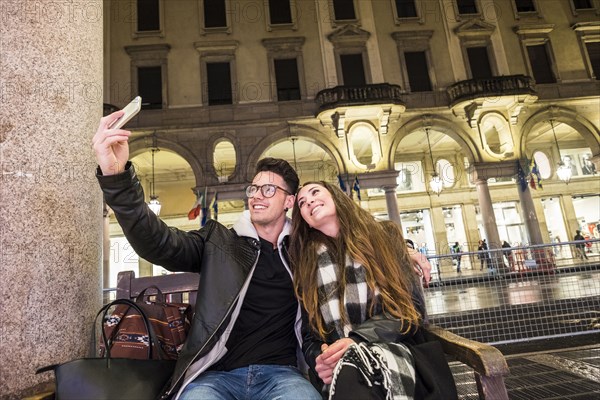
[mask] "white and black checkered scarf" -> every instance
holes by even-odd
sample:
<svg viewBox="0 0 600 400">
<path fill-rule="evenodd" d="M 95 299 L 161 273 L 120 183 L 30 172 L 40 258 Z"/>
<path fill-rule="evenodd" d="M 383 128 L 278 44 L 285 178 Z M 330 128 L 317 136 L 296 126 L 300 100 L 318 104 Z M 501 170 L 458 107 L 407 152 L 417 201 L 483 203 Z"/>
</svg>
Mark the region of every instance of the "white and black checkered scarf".
<svg viewBox="0 0 600 400">
<path fill-rule="evenodd" d="M 340 338 L 348 337 L 349 332 L 369 318 L 369 309 L 375 301 L 374 314 L 381 313 L 380 298 L 378 290 L 369 290 L 366 278 L 366 271 L 364 267 L 347 256 L 343 270 L 333 263 L 331 255 L 327 248 L 323 244 L 318 252 L 318 285 L 319 305 L 327 331 L 336 331 Z M 398 343 L 361 343 L 350 346 L 336 367 L 330 391 L 330 397 L 334 395 L 336 378 L 342 367 L 351 366 L 359 371 L 369 386 L 374 385 L 381 385 L 386 389 L 387 399 L 412 399 L 415 386 L 415 377 L 414 360 L 409 350 L 405 345 Z M 340 281 L 342 272 L 345 276 L 346 286 L 343 295 L 343 303 L 347 316 L 348 321 L 344 323 L 340 314 Z"/>
</svg>

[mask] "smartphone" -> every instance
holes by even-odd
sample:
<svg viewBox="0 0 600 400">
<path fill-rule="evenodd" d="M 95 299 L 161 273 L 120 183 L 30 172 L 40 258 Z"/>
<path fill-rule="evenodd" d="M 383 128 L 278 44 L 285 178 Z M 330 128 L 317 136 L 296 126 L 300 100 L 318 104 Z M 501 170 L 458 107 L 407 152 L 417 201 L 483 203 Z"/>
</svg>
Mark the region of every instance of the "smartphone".
<svg viewBox="0 0 600 400">
<path fill-rule="evenodd" d="M 123 108 L 124 114 L 118 119 L 112 123 L 109 127 L 109 129 L 119 129 L 122 127 L 130 120 L 139 112 L 141 108 L 142 100 L 140 96 L 137 96 L 126 106 Z"/>
</svg>

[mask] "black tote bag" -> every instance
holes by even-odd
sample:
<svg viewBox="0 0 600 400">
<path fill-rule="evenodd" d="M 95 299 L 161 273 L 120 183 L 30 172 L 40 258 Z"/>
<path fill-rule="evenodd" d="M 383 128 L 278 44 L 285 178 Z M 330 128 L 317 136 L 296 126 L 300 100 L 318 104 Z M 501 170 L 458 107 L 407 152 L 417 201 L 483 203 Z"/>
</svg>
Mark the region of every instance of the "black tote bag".
<svg viewBox="0 0 600 400">
<path fill-rule="evenodd" d="M 137 310 L 142 317 L 149 335 L 148 359 L 111 358 L 109 345 L 104 358 L 88 358 L 78 359 L 58 365 L 49 366 L 39 369 L 37 373 L 54 370 L 56 383 L 56 400 L 151 400 L 159 398 L 168 385 L 174 369 L 176 361 L 167 359 L 152 359 L 152 350 L 160 348 L 152 327 L 143 311 L 135 302 L 124 299 L 118 299 L 103 307 L 98 314 L 102 313 L 104 321 L 109 308 L 115 305 L 122 304 L 130 306 Z M 102 328 L 103 339 L 106 344 L 106 335 Z M 95 330 L 96 322 L 94 322 L 93 336 L 95 336 Z"/>
</svg>

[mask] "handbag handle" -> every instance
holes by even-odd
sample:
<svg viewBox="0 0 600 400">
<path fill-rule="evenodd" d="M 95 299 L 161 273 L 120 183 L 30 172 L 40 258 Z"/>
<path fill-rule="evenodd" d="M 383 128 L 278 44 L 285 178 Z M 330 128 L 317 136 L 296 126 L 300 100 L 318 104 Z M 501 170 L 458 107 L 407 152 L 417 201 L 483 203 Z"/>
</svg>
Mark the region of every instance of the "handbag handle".
<svg viewBox="0 0 600 400">
<path fill-rule="evenodd" d="M 165 303 L 164 295 L 160 289 L 155 285 L 151 285 L 142 290 L 138 295 L 135 300 L 136 303 L 142 303 L 146 292 L 148 289 L 152 289 L 156 290 L 156 294 L 152 294 L 156 296 L 156 302 L 159 303 Z"/>
<path fill-rule="evenodd" d="M 139 313 L 143 321 L 149 337 L 148 359 L 152 359 L 152 355 L 153 347 L 158 349 L 160 358 L 165 355 L 161 348 L 146 315 L 139 305 L 132 301 L 127 299 L 118 299 L 102 307 L 95 317 L 92 332 L 92 341 L 90 349 L 92 354 L 96 354 L 95 344 L 96 330 L 96 322 L 99 315 L 102 314 L 102 324 L 105 321 L 107 312 L 112 306 L 120 304 L 132 307 Z M 106 351 L 105 356 L 107 359 L 107 363 L 110 358 L 110 347 L 107 341 L 105 330 L 102 328 L 102 336 Z M 123 315 L 125 316 L 129 310 Z"/>
</svg>

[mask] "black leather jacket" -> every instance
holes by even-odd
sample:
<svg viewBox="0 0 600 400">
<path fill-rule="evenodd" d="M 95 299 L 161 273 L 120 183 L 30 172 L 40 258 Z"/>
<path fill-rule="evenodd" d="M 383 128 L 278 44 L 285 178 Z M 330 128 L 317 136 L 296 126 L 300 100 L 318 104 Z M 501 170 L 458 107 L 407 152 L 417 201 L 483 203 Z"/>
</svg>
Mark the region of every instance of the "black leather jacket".
<svg viewBox="0 0 600 400">
<path fill-rule="evenodd" d="M 228 334 L 235 322 L 260 252 L 260 241 L 247 213 L 234 225 L 232 230 L 210 219 L 203 229 L 187 232 L 169 227 L 151 212 L 145 202 L 142 188 L 133 168 L 128 162 L 125 173 L 106 177 L 98 173 L 98 179 L 107 204 L 111 207 L 129 242 L 139 256 L 153 263 L 172 271 L 198 272 L 200 276 L 194 319 L 191 330 L 177 362 L 171 385 L 165 396 L 178 395 L 188 383 L 223 356 Z M 289 220 L 278 240 L 279 253 L 287 255 L 286 241 L 290 226 Z M 296 333 L 300 344 L 300 308 L 298 307 Z M 287 260 L 282 256 L 282 260 L 291 275 Z"/>
</svg>

